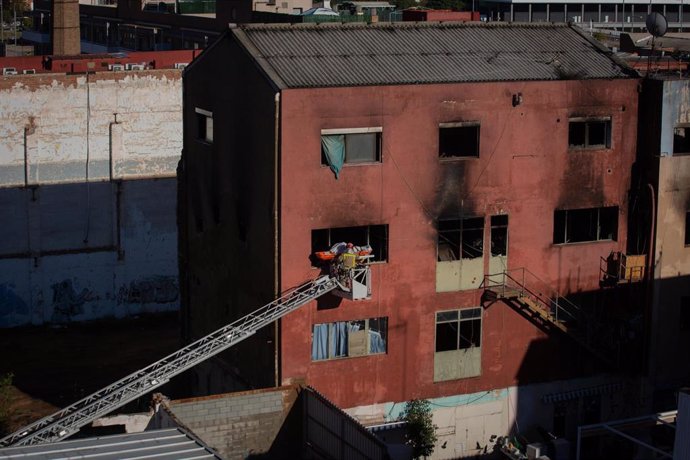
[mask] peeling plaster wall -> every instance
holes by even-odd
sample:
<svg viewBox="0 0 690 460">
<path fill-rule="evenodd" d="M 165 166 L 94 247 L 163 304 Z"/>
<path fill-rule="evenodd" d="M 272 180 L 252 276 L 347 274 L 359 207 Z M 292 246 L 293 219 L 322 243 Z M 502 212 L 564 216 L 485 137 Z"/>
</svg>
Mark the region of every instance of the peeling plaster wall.
<svg viewBox="0 0 690 460">
<path fill-rule="evenodd" d="M 176 187 L 175 172 L 182 145 L 182 104 L 180 70 L 104 73 L 85 75 L 35 75 L 0 78 L 0 215 L 6 216 L 0 230 L 0 327 L 88 320 L 111 316 L 122 317 L 147 312 L 175 310 L 180 306 L 177 270 Z"/>
</svg>

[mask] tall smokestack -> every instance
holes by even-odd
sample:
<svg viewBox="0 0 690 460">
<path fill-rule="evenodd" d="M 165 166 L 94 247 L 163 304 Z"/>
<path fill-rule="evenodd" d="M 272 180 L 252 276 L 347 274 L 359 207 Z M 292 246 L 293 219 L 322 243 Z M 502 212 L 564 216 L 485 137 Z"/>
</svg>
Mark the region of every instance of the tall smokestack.
<svg viewBox="0 0 690 460">
<path fill-rule="evenodd" d="M 53 0 L 52 11 L 52 37 L 53 55 L 77 55 L 81 53 L 80 44 L 80 29 L 79 0 Z"/>
</svg>

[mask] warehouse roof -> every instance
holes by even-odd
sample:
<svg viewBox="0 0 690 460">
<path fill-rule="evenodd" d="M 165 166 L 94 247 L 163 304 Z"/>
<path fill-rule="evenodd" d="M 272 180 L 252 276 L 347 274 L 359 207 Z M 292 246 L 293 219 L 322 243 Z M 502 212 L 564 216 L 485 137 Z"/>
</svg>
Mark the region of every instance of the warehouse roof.
<svg viewBox="0 0 690 460">
<path fill-rule="evenodd" d="M 256 24 L 233 27 L 232 32 L 279 88 L 334 87 L 370 85 L 413 84 L 525 80 L 595 79 L 625 78 L 638 76 L 602 45 L 567 24 L 466 23 L 443 23 L 315 24 Z"/>
<path fill-rule="evenodd" d="M 0 449 L 0 459 L 38 458 L 43 459 L 81 459 L 96 458 L 100 460 L 131 458 L 186 459 L 221 459 L 212 450 L 179 428 L 170 428 L 136 433 L 89 438 L 51 443 Z"/>
</svg>

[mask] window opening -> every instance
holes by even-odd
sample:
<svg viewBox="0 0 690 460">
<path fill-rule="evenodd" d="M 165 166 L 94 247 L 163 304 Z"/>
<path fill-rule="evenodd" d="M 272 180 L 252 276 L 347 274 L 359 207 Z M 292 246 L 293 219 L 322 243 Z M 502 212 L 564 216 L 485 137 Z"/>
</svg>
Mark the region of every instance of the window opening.
<svg viewBox="0 0 690 460">
<path fill-rule="evenodd" d="M 483 247 L 484 217 L 473 217 L 464 219 L 442 220 L 438 221 L 438 261 L 451 261 L 463 259 L 471 259 L 483 256 Z"/>
<path fill-rule="evenodd" d="M 554 213 L 554 244 L 561 244 L 607 240 L 616 241 L 617 237 L 618 213 L 618 207 L 605 207 L 601 208 L 578 209 L 572 210 L 556 210 Z"/>
<path fill-rule="evenodd" d="M 388 225 L 370 225 L 368 226 L 346 227 L 324 229 L 318 229 L 312 230 L 312 253 L 319 251 L 324 251 L 330 248 L 335 244 L 340 242 L 351 243 L 356 246 L 362 246 L 369 245 L 372 247 L 371 262 L 383 262 L 387 261 L 388 244 Z"/>
<path fill-rule="evenodd" d="M 213 143 L 213 120 L 212 113 L 208 111 L 202 109 L 196 108 L 197 124 L 197 138 L 208 143 Z"/>
<path fill-rule="evenodd" d="M 602 118 L 593 118 L 587 119 L 571 118 L 569 122 L 569 136 L 568 140 L 570 148 L 583 149 L 611 148 L 611 120 L 609 116 Z"/>
<path fill-rule="evenodd" d="M 377 162 L 381 162 L 381 128 L 359 128 L 357 129 L 330 129 L 321 131 L 321 164 L 330 166 L 337 179 L 344 164 L 357 164 Z"/>
<path fill-rule="evenodd" d="M 366 319 L 317 324 L 313 324 L 312 341 L 312 360 L 314 361 L 379 354 L 385 354 L 387 350 L 387 317 L 380 317 Z"/>
<path fill-rule="evenodd" d="M 491 216 L 491 256 L 507 256 L 508 225 L 508 215 L 497 215 L 495 216 Z"/>
<path fill-rule="evenodd" d="M 480 126 L 478 122 L 464 122 L 460 123 L 443 123 L 439 125 L 439 158 L 453 158 L 474 157 L 479 157 Z"/>
<path fill-rule="evenodd" d="M 679 325 L 681 331 L 690 331 L 690 297 L 686 296 L 682 296 L 680 299 L 680 306 Z"/>
<path fill-rule="evenodd" d="M 685 233 L 684 242 L 685 246 L 690 246 L 690 211 L 686 211 L 685 222 Z"/>
<path fill-rule="evenodd" d="M 436 352 L 464 349 L 481 346 L 481 307 L 472 308 L 450 311 L 437 312 L 436 317 Z"/>
<path fill-rule="evenodd" d="M 690 155 L 690 125 L 679 125 L 674 128 L 673 151 L 673 155 Z"/>
</svg>

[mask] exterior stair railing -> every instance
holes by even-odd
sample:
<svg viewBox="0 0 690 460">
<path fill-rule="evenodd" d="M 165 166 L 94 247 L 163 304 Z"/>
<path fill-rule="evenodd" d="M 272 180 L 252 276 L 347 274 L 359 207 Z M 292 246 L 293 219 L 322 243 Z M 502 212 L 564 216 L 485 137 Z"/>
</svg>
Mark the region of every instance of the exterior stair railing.
<svg viewBox="0 0 690 460">
<path fill-rule="evenodd" d="M 538 315 L 539 319 L 560 330 L 568 335 L 605 362 L 612 363 L 606 353 L 601 353 L 595 343 L 593 333 L 593 319 L 581 308 L 561 295 L 527 268 L 517 268 L 504 271 L 500 273 L 485 275 L 483 282 L 483 288 L 492 298 L 509 302 L 517 302 L 521 308 L 526 308 L 533 314 Z"/>
</svg>

